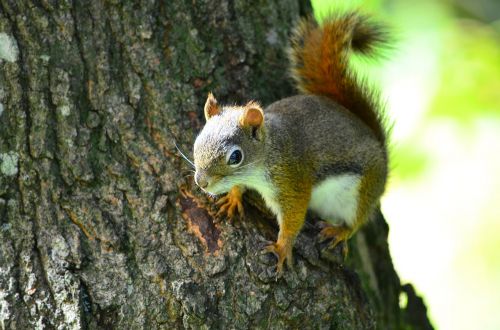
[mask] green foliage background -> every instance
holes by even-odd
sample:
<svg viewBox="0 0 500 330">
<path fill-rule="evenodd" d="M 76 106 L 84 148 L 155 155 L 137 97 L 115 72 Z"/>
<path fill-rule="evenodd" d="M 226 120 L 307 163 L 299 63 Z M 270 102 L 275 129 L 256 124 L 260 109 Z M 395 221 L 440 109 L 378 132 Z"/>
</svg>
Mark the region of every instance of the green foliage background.
<svg viewBox="0 0 500 330">
<path fill-rule="evenodd" d="M 382 88 L 389 116 L 394 124 L 392 139 L 391 178 L 383 203 L 383 210 L 391 226 L 390 243 L 395 265 L 404 281 L 411 281 L 427 302 L 431 318 L 438 329 L 500 329 L 500 239 L 500 75 L 500 2 L 493 0 L 452 0 L 430 1 L 391 0 L 343 1 L 313 0 L 316 17 L 320 18 L 339 8 L 360 8 L 390 25 L 396 40 L 395 49 L 388 52 L 389 61 L 365 63 L 353 60 L 354 65 Z"/>
</svg>

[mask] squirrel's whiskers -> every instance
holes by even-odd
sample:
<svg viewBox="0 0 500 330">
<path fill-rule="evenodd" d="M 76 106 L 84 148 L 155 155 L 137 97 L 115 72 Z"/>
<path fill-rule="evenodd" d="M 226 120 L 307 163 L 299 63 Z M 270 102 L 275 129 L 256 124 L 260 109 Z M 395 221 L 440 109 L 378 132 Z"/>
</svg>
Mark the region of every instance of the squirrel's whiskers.
<svg viewBox="0 0 500 330">
<path fill-rule="evenodd" d="M 175 141 L 174 140 L 174 144 L 177 150 L 180 154 L 183 159 L 194 169 L 196 168 L 193 161 L 190 160 L 180 149 Z"/>
</svg>

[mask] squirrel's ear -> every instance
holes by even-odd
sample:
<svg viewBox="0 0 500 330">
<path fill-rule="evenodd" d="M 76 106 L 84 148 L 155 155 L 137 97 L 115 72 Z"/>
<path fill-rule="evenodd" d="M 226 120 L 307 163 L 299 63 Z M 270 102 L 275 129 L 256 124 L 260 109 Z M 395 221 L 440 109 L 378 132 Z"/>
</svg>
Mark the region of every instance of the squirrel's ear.
<svg viewBox="0 0 500 330">
<path fill-rule="evenodd" d="M 220 113 L 220 107 L 217 102 L 217 101 L 211 92 L 209 92 L 204 108 L 205 117 L 207 121 L 212 117 Z"/>
<path fill-rule="evenodd" d="M 263 124 L 264 118 L 264 114 L 262 109 L 259 104 L 253 102 L 249 102 L 245 107 L 243 113 L 240 118 L 240 125 L 244 127 L 253 127 L 258 128 Z"/>
</svg>

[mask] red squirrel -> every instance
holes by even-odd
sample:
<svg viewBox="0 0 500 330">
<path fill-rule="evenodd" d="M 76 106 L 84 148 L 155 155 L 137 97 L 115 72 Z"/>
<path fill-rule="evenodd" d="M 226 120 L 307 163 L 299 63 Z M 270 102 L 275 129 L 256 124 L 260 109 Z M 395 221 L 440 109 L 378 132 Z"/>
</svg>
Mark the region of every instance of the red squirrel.
<svg viewBox="0 0 500 330">
<path fill-rule="evenodd" d="M 242 195 L 247 188 L 256 190 L 277 218 L 279 229 L 277 241 L 267 246 L 264 251 L 277 255 L 277 271 L 280 276 L 285 260 L 291 268 L 293 244 L 303 225 L 308 208 L 326 223 L 319 235 L 321 241 L 331 240 L 330 247 L 346 241 L 372 216 L 377 208 L 386 183 L 388 171 L 387 132 L 383 124 L 383 117 L 378 93 L 354 72 L 349 63 L 351 54 L 370 55 L 386 41 L 386 33 L 383 27 L 355 11 L 328 17 L 320 26 L 311 18 L 300 21 L 293 34 L 290 49 L 291 73 L 302 95 L 292 96 L 273 103 L 264 109 L 255 101 L 242 106 L 223 106 L 209 93 L 204 109 L 206 124 L 194 144 L 195 183 L 205 191 L 213 195 L 229 193 L 219 201 L 220 211 L 231 217 L 238 213 L 243 213 Z"/>
</svg>

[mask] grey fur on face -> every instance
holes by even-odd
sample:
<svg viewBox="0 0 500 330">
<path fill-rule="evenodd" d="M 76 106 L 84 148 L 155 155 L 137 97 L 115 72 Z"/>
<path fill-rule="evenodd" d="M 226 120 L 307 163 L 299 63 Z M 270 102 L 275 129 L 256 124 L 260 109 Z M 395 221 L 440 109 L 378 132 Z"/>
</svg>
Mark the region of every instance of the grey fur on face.
<svg viewBox="0 0 500 330">
<path fill-rule="evenodd" d="M 240 184 L 242 180 L 249 179 L 254 171 L 253 165 L 257 165 L 262 158 L 261 156 L 264 143 L 263 139 L 257 139 L 264 134 L 256 135 L 254 131 L 250 128 L 240 126 L 240 118 L 243 113 L 244 107 L 224 107 L 220 113 L 210 118 L 196 140 L 194 146 L 194 162 L 196 171 L 195 179 L 200 187 L 211 194 L 220 194 L 226 192 L 236 184 Z M 243 159 L 241 163 L 237 166 L 230 166 L 227 162 L 229 152 L 234 151 L 236 146 L 241 151 Z"/>
</svg>

